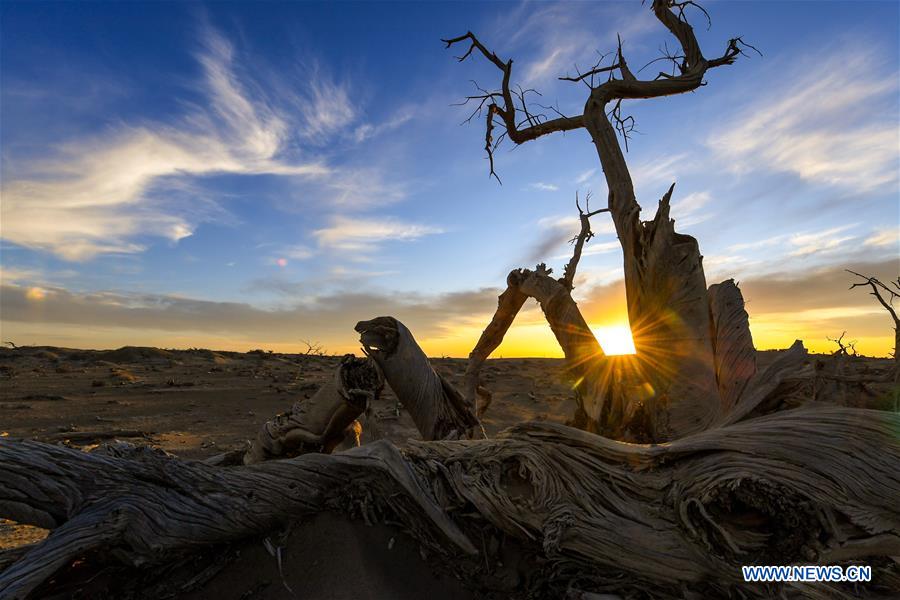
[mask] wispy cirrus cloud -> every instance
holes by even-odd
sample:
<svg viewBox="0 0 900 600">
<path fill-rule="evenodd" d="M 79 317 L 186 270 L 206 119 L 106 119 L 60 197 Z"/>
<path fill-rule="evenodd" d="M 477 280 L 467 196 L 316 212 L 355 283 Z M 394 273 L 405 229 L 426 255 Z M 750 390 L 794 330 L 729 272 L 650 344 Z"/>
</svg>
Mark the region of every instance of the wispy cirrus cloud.
<svg viewBox="0 0 900 600">
<path fill-rule="evenodd" d="M 597 168 L 593 168 L 585 171 L 581 173 L 576 177 L 574 182 L 576 186 L 580 186 L 588 182 L 592 178 L 594 177 L 597 172 Z"/>
<path fill-rule="evenodd" d="M 156 236 L 175 241 L 191 235 L 197 222 L 203 219 L 203 212 L 175 206 L 165 200 L 167 188 L 184 177 L 221 173 L 244 174 L 269 174 L 317 178 L 332 172 L 320 159 L 294 160 L 284 157 L 293 123 L 264 98 L 251 96 L 236 74 L 234 49 L 220 34 L 208 29 L 198 60 L 204 71 L 203 89 L 209 106 L 205 109 L 194 108 L 175 122 L 117 126 L 104 134 L 65 143 L 54 149 L 54 157 L 27 165 L 25 171 L 5 177 L 2 192 L 3 239 L 26 247 L 48 251 L 71 261 L 86 260 L 103 253 L 135 253 L 146 248 L 138 236 Z M 322 116 L 307 115 L 307 126 L 323 127 Z"/>
<path fill-rule="evenodd" d="M 616 41 L 616 33 L 620 33 L 626 42 L 635 42 L 646 33 L 656 30 L 663 33 L 662 27 L 649 10 L 639 11 L 623 10 L 609 2 L 575 8 L 568 3 L 540 3 L 522 2 L 514 11 L 504 11 L 504 22 L 497 28 L 499 37 L 507 39 L 512 51 L 524 48 L 530 50 L 526 56 L 521 57 L 524 67 L 519 72 L 521 84 L 528 86 L 538 83 L 545 83 L 573 70 L 576 63 L 585 71 L 598 59 L 597 48 L 614 48 Z M 598 28 L 597 22 L 607 26 Z"/>
<path fill-rule="evenodd" d="M 277 249 L 275 253 L 267 257 L 266 262 L 284 268 L 293 262 L 302 262 L 312 257 L 317 253 L 314 249 L 304 245 L 293 245 L 283 246 Z"/>
<path fill-rule="evenodd" d="M 381 244 L 391 241 L 414 241 L 426 236 L 443 233 L 441 228 L 389 218 L 368 217 L 364 218 L 352 218 L 338 215 L 333 217 L 329 225 L 314 231 L 313 235 L 321 247 L 336 250 L 355 253 L 368 253 L 376 251 Z"/>
<path fill-rule="evenodd" d="M 791 252 L 790 256 L 805 256 L 818 253 L 826 253 L 833 252 L 849 241 L 856 239 L 856 235 L 846 235 L 848 230 L 855 228 L 857 224 L 849 224 L 828 229 L 820 232 L 798 234 L 789 236 L 789 243 L 794 248 Z"/>
<path fill-rule="evenodd" d="M 831 250 L 850 240 L 855 239 L 856 235 L 841 235 L 849 230 L 857 227 L 859 223 L 851 223 L 817 231 L 804 231 L 793 233 L 781 234 L 749 242 L 740 243 L 731 245 L 728 249 L 733 252 L 748 250 L 756 250 L 769 247 L 781 246 L 791 250 L 790 254 L 795 256 L 806 255 L 822 250 Z"/>
<path fill-rule="evenodd" d="M 663 186 L 667 187 L 676 181 L 676 175 L 692 170 L 698 165 L 687 153 L 676 153 L 678 154 L 665 155 L 638 163 L 630 168 L 635 185 L 640 188 L 647 189 Z"/>
<path fill-rule="evenodd" d="M 309 88 L 306 94 L 302 96 L 298 103 L 303 117 L 303 135 L 322 143 L 328 143 L 330 137 L 338 131 L 350 129 L 358 115 L 358 108 L 351 102 L 349 86 L 336 81 L 317 66 L 311 70 L 311 76 Z"/>
<path fill-rule="evenodd" d="M 791 273 L 800 278 L 805 278 L 810 270 L 835 269 L 841 270 L 846 266 L 883 259 L 891 254 L 885 250 L 891 243 L 866 244 L 866 239 L 859 230 L 860 223 L 851 223 L 815 230 L 808 229 L 797 232 L 783 233 L 752 241 L 733 244 L 704 258 L 704 265 L 709 279 L 713 280 L 725 277 L 759 278 L 772 271 L 773 265 L 777 264 L 784 274 Z M 868 239 L 876 239 L 879 243 L 889 238 L 879 239 L 879 232 L 875 231 Z"/>
<path fill-rule="evenodd" d="M 671 203 L 671 214 L 676 220 L 681 227 L 688 227 L 703 222 L 714 215 L 711 211 L 705 210 L 711 199 L 711 194 L 706 191 L 700 192 L 693 192 Z"/>
<path fill-rule="evenodd" d="M 873 247 L 883 247 L 894 246 L 896 249 L 900 244 L 900 229 L 895 227 L 891 228 L 881 228 L 874 230 L 870 236 L 864 241 L 863 245 Z"/>
<path fill-rule="evenodd" d="M 709 146 L 737 172 L 768 170 L 793 173 L 804 180 L 866 192 L 897 184 L 897 163 L 900 152 L 896 98 L 898 91 L 898 74 L 895 66 L 880 68 L 882 61 L 876 48 L 844 44 L 824 56 L 819 53 L 790 66 L 780 65 L 777 78 L 730 122 L 708 139 Z"/>
<path fill-rule="evenodd" d="M 358 143 L 394 130 L 402 126 L 414 118 L 414 109 L 410 107 L 397 111 L 393 116 L 382 122 L 378 123 L 363 123 L 357 126 L 353 131 L 353 137 Z"/>
</svg>

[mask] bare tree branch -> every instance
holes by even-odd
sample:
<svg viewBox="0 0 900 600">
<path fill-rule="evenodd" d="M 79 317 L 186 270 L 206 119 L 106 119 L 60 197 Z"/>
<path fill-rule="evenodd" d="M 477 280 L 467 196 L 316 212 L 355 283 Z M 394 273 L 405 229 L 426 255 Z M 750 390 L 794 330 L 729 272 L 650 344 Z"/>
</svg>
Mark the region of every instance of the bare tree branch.
<svg viewBox="0 0 900 600">
<path fill-rule="evenodd" d="M 594 236 L 590 226 L 590 217 L 605 212 L 609 212 L 609 208 L 599 209 L 591 212 L 589 204 L 591 196 L 590 192 L 586 195 L 585 202 L 586 206 L 584 211 L 580 206 L 577 191 L 576 193 L 576 206 L 578 210 L 581 228 L 579 234 L 570 241 L 574 246 L 573 255 L 564 269 L 564 276 L 558 281 L 562 284 L 570 291 L 574 289 L 574 279 L 576 272 L 577 266 L 581 257 L 584 244 Z"/>
<path fill-rule="evenodd" d="M 607 103 L 617 102 L 610 115 L 615 124 L 613 131 L 621 135 L 626 143 L 634 127 L 634 118 L 621 116 L 621 100 L 658 97 L 691 91 L 703 85 L 703 77 L 708 69 L 733 63 L 745 48 L 760 52 L 739 37 L 730 39 L 722 56 L 709 60 L 705 59 L 685 14 L 685 9 L 690 6 L 700 10 L 711 24 L 708 13 L 694 1 L 654 0 L 652 9 L 656 17 L 678 40 L 682 50 L 680 54 L 666 52 L 663 58 L 674 62 L 672 76 L 662 73 L 654 80 L 638 80 L 630 70 L 623 52 L 621 36 L 617 38 L 616 62 L 608 66 L 600 66 L 606 55 L 602 55 L 593 68 L 575 76 L 562 76 L 560 80 L 586 83 L 592 91 L 586 109 L 605 111 Z M 470 47 L 457 59 L 463 62 L 477 51 L 502 72 L 500 90 L 466 98 L 480 101 L 476 114 L 487 104 L 485 147 L 490 166 L 490 175 L 500 181 L 495 170 L 493 154 L 503 136 L 493 137 L 494 127 L 501 126 L 508 138 L 517 145 L 551 133 L 578 129 L 586 126 L 585 115 L 569 117 L 555 110 L 559 117 L 554 119 L 545 119 L 530 113 L 522 91 L 517 95 L 521 106 L 517 107 L 511 86 L 512 60 L 504 60 L 484 45 L 471 31 L 461 36 L 442 40 L 447 48 L 468 42 Z M 594 76 L 608 72 L 610 79 L 599 85 L 594 86 Z M 517 120 L 517 111 L 525 112 L 525 119 Z M 591 133 L 595 140 L 599 133 L 594 129 Z M 676 76 L 674 66 L 681 72 Z"/>
<path fill-rule="evenodd" d="M 490 175 L 501 181 L 494 170 L 493 151 L 497 148 L 493 141 L 493 129 L 495 125 L 494 116 L 499 118 L 507 136 L 517 145 L 553 132 L 574 130 L 583 127 L 582 117 L 560 117 L 555 119 L 541 121 L 530 118 L 524 106 L 524 94 L 520 97 L 528 126 L 522 130 L 516 118 L 517 111 L 510 85 L 512 66 L 512 59 L 505 62 L 483 45 L 471 31 L 466 34 L 455 38 L 442 40 L 448 49 L 458 43 L 469 41 L 470 45 L 467 51 L 457 59 L 461 62 L 466 60 L 476 49 L 502 72 L 501 91 L 491 94 L 486 121 L 485 149 L 490 163 Z M 503 99 L 500 105 L 495 101 L 498 97 Z"/>
<path fill-rule="evenodd" d="M 838 345 L 838 349 L 833 352 L 833 356 L 856 356 L 858 353 L 855 346 L 856 344 L 856 340 L 844 343 L 843 340 L 847 332 L 843 331 L 841 335 L 837 338 L 833 338 L 827 337 L 828 341 L 833 342 Z"/>
<path fill-rule="evenodd" d="M 900 297 L 900 277 L 886 284 L 874 277 L 866 276 L 848 269 L 847 272 L 859 277 L 862 281 L 852 284 L 849 289 L 868 286 L 872 289 L 870 295 L 874 296 L 890 315 L 893 320 L 895 337 L 893 357 L 895 362 L 894 373 L 894 383 L 900 383 L 900 319 L 893 305 L 894 301 Z M 896 387 L 894 392 L 895 402 L 900 402 L 900 387 Z"/>
<path fill-rule="evenodd" d="M 876 278 L 863 275 L 854 271 L 848 269 L 847 272 L 866 280 L 852 284 L 849 289 L 853 289 L 859 287 L 870 286 L 872 290 L 869 294 L 875 297 L 878 301 L 889 313 L 893 319 L 896 325 L 900 325 L 900 320 L 893 305 L 894 300 L 900 297 L 900 277 L 890 283 L 898 289 L 895 291 Z"/>
<path fill-rule="evenodd" d="M 580 73 L 577 77 L 563 76 L 558 78 L 559 80 L 564 81 L 577 82 L 582 81 L 592 76 L 600 73 L 613 71 L 620 68 L 619 62 L 605 67 L 596 67 L 584 73 Z M 593 88 L 595 86 L 591 85 L 589 87 Z"/>
</svg>

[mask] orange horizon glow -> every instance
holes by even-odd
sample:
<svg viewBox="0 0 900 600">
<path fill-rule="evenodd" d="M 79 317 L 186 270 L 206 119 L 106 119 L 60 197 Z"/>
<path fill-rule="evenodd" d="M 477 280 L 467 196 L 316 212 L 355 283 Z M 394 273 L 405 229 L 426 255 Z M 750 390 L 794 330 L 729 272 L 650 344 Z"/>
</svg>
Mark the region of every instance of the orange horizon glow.
<svg viewBox="0 0 900 600">
<path fill-rule="evenodd" d="M 74 348 L 113 349 L 128 345 L 183 349 L 201 347 L 216 350 L 244 352 L 258 348 L 285 353 L 303 353 L 306 348 L 299 340 L 303 335 L 286 335 L 286 340 L 266 339 L 266 335 L 211 334 L 199 331 L 167 332 L 156 330 L 101 326 L 85 327 L 67 324 L 30 324 L 4 321 L 1 327 L 5 340 L 15 341 L 17 345 L 41 345 Z M 815 323 L 806 324 L 761 318 L 750 321 L 754 344 L 758 350 L 786 349 L 798 338 L 811 353 L 831 354 L 836 346 L 825 338 L 832 330 Z M 562 358 L 563 354 L 552 332 L 545 322 L 513 324 L 500 347 L 492 354 L 491 358 Z M 458 327 L 440 336 L 421 336 L 418 341 L 428 356 L 466 358 L 482 333 L 485 324 L 480 322 L 476 325 Z M 887 357 L 893 352 L 893 332 L 886 326 L 884 335 L 854 335 L 848 330 L 847 339 L 856 341 L 857 351 L 868 356 Z M 620 322 L 605 322 L 591 327 L 607 354 L 614 354 L 615 340 L 622 341 L 625 325 Z M 352 330 L 338 338 L 312 340 L 322 344 L 328 354 L 361 353 L 356 336 Z M 612 338 L 605 338 L 606 330 L 612 330 Z M 37 306 L 39 293 L 35 293 L 33 301 Z"/>
</svg>

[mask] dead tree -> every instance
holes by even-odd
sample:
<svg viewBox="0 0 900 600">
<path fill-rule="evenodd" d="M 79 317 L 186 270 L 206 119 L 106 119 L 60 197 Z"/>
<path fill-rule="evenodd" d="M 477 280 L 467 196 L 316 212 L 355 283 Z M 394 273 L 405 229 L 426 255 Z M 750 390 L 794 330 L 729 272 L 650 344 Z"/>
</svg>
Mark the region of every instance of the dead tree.
<svg viewBox="0 0 900 600">
<path fill-rule="evenodd" d="M 832 356 L 842 357 L 849 356 L 857 356 L 858 354 L 855 346 L 856 344 L 856 340 L 844 342 L 844 338 L 847 332 L 843 331 L 841 335 L 837 338 L 832 338 L 828 337 L 827 340 L 835 343 L 839 348 L 832 353 Z"/>
<path fill-rule="evenodd" d="M 877 278 L 863 275 L 854 271 L 848 270 L 848 272 L 864 280 L 850 285 L 851 290 L 855 288 L 869 286 L 871 289 L 870 295 L 874 296 L 890 315 L 893 321 L 895 335 L 894 354 L 896 377 L 900 379 L 900 354 L 897 353 L 900 348 L 900 321 L 893 303 L 897 298 L 900 298 L 900 277 L 886 285 Z"/>
<path fill-rule="evenodd" d="M 505 333 L 528 296 L 537 299 L 565 355 L 577 385 L 582 427 L 611 437 L 641 441 L 661 441 L 703 430 L 718 418 L 733 400 L 733 394 L 755 374 L 753 347 L 740 292 L 731 280 L 708 290 L 696 239 L 676 232 L 668 213 L 674 185 L 663 195 L 654 218 L 644 222 L 617 133 L 627 142 L 634 120 L 622 115 L 622 101 L 668 96 L 698 90 L 708 70 L 733 63 L 748 45 L 739 38 L 730 39 L 722 56 L 711 59 L 704 57 L 684 10 L 695 3 L 655 0 L 651 8 L 658 20 L 679 41 L 681 53 L 662 57 L 673 62 L 673 74 L 660 73 L 654 80 L 638 80 L 625 59 L 621 39 L 610 65 L 599 63 L 586 72 L 559 79 L 587 85 L 588 97 L 581 115 L 567 117 L 554 108 L 554 119 L 535 112 L 525 100 L 529 91 L 512 87 L 512 60 L 504 60 L 490 50 L 471 32 L 445 41 L 447 47 L 469 44 L 459 61 L 480 54 L 500 70 L 501 82 L 497 91 L 482 90 L 465 100 L 478 104 L 470 119 L 484 113 L 486 126 L 485 143 L 491 175 L 496 177 L 493 151 L 505 138 L 519 145 L 552 133 L 586 129 L 594 144 L 608 184 L 608 207 L 623 250 L 628 313 L 637 351 L 636 360 L 606 358 L 570 295 L 581 241 L 561 280 L 552 279 L 547 268 L 512 271 L 495 315 L 472 352 L 465 388 L 466 399 L 474 405 L 480 365 L 500 343 Z M 581 212 L 582 232 L 588 214 Z"/>
</svg>

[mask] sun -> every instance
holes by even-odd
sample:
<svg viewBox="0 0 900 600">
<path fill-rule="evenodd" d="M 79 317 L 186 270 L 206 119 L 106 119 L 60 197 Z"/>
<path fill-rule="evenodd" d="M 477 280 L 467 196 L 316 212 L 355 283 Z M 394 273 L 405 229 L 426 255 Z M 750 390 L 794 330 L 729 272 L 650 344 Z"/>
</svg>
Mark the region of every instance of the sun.
<svg viewBox="0 0 900 600">
<path fill-rule="evenodd" d="M 635 348 L 630 327 L 626 324 L 618 325 L 591 327 L 605 354 L 610 355 L 623 355 L 635 353 Z"/>
</svg>

